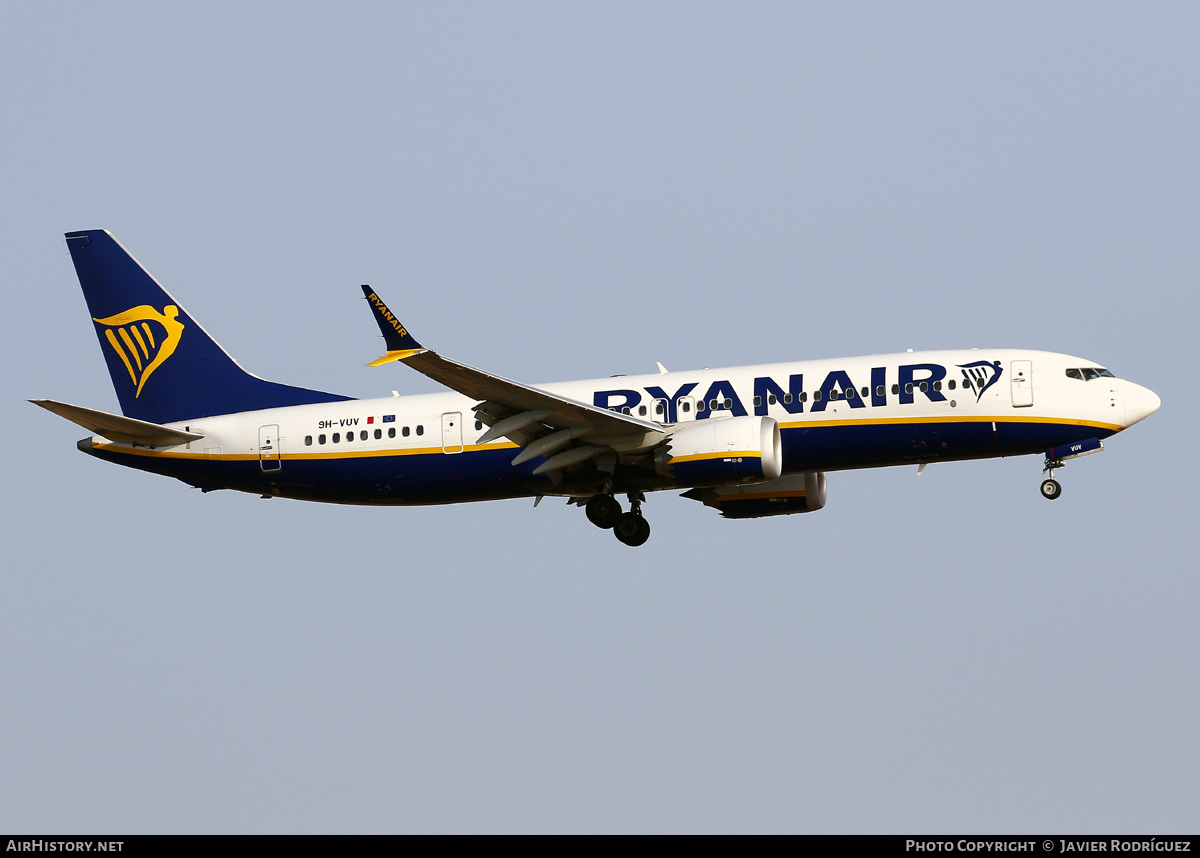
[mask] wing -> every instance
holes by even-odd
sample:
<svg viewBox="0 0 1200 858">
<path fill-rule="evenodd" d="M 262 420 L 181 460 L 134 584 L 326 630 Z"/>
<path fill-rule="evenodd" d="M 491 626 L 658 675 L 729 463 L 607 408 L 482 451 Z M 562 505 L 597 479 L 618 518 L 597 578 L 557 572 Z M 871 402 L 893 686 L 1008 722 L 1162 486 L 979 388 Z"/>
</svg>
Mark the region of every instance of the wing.
<svg viewBox="0 0 1200 858">
<path fill-rule="evenodd" d="M 554 472 L 595 459 L 600 460 L 605 452 L 627 452 L 655 447 L 667 434 L 660 425 L 625 414 L 604 409 L 497 376 L 444 357 L 421 346 L 368 285 L 362 288 L 386 342 L 388 352 L 368 365 L 379 366 L 392 361 L 400 361 L 449 388 L 478 401 L 475 410 L 476 418 L 491 427 L 476 443 L 485 444 L 504 436 L 524 449 L 513 461 L 515 465 L 543 455 L 547 459 L 534 473 Z"/>
</svg>

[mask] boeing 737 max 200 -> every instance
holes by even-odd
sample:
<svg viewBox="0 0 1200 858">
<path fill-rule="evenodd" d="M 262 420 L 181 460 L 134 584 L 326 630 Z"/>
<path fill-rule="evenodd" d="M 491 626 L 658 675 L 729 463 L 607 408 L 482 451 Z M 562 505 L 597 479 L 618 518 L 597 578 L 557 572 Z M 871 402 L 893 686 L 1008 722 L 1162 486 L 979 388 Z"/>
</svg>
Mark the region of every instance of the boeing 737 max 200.
<svg viewBox="0 0 1200 858">
<path fill-rule="evenodd" d="M 1005 349 L 926 352 L 674 372 L 529 386 L 459 363 L 421 346 L 369 287 L 362 287 L 386 343 L 387 353 L 370 365 L 399 361 L 448 387 L 453 392 L 365 400 L 266 381 L 243 370 L 106 230 L 68 232 L 66 239 L 124 416 L 49 400 L 34 402 L 95 433 L 77 447 L 98 458 L 180 479 L 203 490 L 232 489 L 273 497 L 360 504 L 416 505 L 558 495 L 585 508 L 588 519 L 628 545 L 641 545 L 650 535 L 642 510 L 646 492 L 677 489 L 732 519 L 809 512 L 825 506 L 827 471 L 1030 454 L 1044 454 L 1043 497 L 1056 499 L 1062 491 L 1052 472 L 1069 459 L 1103 450 L 1103 440 L 1150 416 L 1161 404 L 1155 392 L 1115 376 L 1094 361 L 1049 352 Z"/>
</svg>

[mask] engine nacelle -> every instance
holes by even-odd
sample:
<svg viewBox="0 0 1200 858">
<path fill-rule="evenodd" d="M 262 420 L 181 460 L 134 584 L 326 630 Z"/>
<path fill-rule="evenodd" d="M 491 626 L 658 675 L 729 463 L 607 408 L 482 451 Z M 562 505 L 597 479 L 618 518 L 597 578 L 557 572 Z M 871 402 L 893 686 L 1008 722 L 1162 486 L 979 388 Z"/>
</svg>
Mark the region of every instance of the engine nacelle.
<svg viewBox="0 0 1200 858">
<path fill-rule="evenodd" d="M 727 518 L 750 518 L 808 512 L 819 510 L 825 506 L 827 482 L 825 472 L 817 472 L 784 476 L 770 481 L 753 485 L 730 486 L 710 488 L 696 488 L 682 495 L 699 501 L 718 510 Z"/>
<path fill-rule="evenodd" d="M 662 446 L 655 451 L 654 461 L 657 474 L 673 478 L 676 484 L 683 486 L 733 485 L 776 479 L 782 472 L 782 444 L 777 421 L 770 417 L 745 416 L 720 419 L 711 418 L 687 424 L 669 435 Z"/>
</svg>

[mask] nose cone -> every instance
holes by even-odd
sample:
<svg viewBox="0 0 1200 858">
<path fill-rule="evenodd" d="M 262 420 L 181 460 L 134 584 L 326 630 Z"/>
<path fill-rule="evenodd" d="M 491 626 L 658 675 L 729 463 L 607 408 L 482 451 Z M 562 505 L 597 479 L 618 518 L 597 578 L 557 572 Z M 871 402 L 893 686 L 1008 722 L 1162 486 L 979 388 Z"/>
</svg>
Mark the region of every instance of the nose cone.
<svg viewBox="0 0 1200 858">
<path fill-rule="evenodd" d="M 1161 404 L 1159 396 L 1149 389 L 1133 383 L 1128 383 L 1123 396 L 1126 422 L 1126 426 L 1131 426 L 1149 416 L 1158 410 Z"/>
</svg>

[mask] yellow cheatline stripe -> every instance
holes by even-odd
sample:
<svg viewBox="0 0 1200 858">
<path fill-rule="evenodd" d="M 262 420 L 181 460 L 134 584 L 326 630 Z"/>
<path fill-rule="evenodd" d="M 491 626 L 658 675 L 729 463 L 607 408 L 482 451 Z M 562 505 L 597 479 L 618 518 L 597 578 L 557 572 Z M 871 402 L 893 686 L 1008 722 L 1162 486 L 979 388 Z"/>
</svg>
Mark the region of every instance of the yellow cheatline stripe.
<svg viewBox="0 0 1200 858">
<path fill-rule="evenodd" d="M 124 327 L 118 328 L 118 333 L 122 341 L 124 342 L 137 365 L 140 372 L 143 368 L 143 364 L 140 356 L 127 331 Z"/>
<path fill-rule="evenodd" d="M 427 455 L 448 455 L 439 446 L 407 449 L 357 450 L 346 452 L 290 453 L 285 450 L 281 455 L 262 456 L 273 461 L 280 458 L 285 461 L 339 459 Z M 110 443 L 96 443 L 94 448 L 122 454 L 151 457 L 216 461 L 247 461 L 260 459 L 259 453 L 232 453 L 210 454 L 194 451 L 160 451 L 141 447 L 133 448 Z M 516 444 L 509 442 L 501 442 L 485 445 L 467 445 L 463 452 L 472 452 L 497 449 L 516 448 Z"/>
<path fill-rule="evenodd" d="M 141 333 L 138 327 L 135 325 L 130 327 L 134 337 L 137 341 L 145 357 L 149 359 L 149 350 L 146 345 Z"/>
<path fill-rule="evenodd" d="M 895 418 L 874 418 L 866 419 L 794 421 L 779 424 L 781 428 L 824 428 L 829 427 L 945 423 L 1015 423 L 1075 425 L 1119 431 L 1126 428 L 1120 425 L 1096 421 L 1023 415 L 1024 416 L 963 416 Z"/>
<path fill-rule="evenodd" d="M 155 340 L 151 328 L 147 322 L 143 322 L 142 327 L 149 342 L 152 349 L 156 346 Z"/>
<path fill-rule="evenodd" d="M 732 458 L 736 457 L 761 459 L 761 451 L 728 451 L 726 452 L 715 452 L 676 457 L 672 457 L 669 461 L 670 464 L 693 461 Z"/>
<path fill-rule="evenodd" d="M 112 329 L 106 327 L 105 332 L 106 336 L 111 345 L 119 356 L 126 367 L 130 375 L 132 383 L 136 385 L 137 381 L 136 375 L 128 358 L 125 354 Z"/>
<path fill-rule="evenodd" d="M 418 353 L 426 351 L 426 349 L 419 348 L 415 349 L 389 351 L 383 356 L 367 364 L 368 367 L 377 367 L 393 361 L 402 360 Z"/>
</svg>

